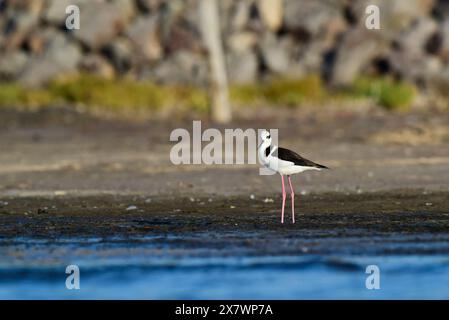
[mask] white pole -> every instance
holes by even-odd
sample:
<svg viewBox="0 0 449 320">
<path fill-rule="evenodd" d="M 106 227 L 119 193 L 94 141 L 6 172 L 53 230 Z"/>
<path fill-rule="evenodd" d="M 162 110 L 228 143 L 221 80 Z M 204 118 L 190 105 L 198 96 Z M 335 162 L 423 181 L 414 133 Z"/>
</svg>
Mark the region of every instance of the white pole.
<svg viewBox="0 0 449 320">
<path fill-rule="evenodd" d="M 224 55 L 221 36 L 217 2 L 216 0 L 200 0 L 200 15 L 203 40 L 208 50 L 210 69 L 210 85 L 212 101 L 212 119 L 217 122 L 222 123 L 226 123 L 230 121 L 232 116 L 231 112 L 231 108 L 229 100 L 228 85 Z"/>
</svg>

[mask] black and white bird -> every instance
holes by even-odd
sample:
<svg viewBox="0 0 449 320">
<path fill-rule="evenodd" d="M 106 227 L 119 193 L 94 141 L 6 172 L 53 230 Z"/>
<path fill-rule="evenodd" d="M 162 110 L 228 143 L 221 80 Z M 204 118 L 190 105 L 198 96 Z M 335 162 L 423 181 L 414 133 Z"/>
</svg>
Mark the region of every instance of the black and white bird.
<svg viewBox="0 0 449 320">
<path fill-rule="evenodd" d="M 263 165 L 281 175 L 282 183 L 282 194 L 283 198 L 281 219 L 281 223 L 284 223 L 284 212 L 286 196 L 284 180 L 284 176 L 288 177 L 289 184 L 291 192 L 292 206 L 292 222 L 295 223 L 294 200 L 294 190 L 292 185 L 290 176 L 299 173 L 309 170 L 316 170 L 329 169 L 328 167 L 313 162 L 300 156 L 300 155 L 293 151 L 273 145 L 270 133 L 266 129 L 261 132 L 262 141 L 258 151 L 260 160 Z"/>
</svg>

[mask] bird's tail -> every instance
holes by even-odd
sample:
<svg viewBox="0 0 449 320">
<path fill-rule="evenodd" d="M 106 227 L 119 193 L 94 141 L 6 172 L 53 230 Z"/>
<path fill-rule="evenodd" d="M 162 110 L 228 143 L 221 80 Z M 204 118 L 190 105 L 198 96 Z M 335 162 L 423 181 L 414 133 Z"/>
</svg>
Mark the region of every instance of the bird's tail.
<svg viewBox="0 0 449 320">
<path fill-rule="evenodd" d="M 316 164 L 316 167 L 322 169 L 329 169 L 330 171 L 330 168 L 326 166 L 320 164 Z"/>
</svg>

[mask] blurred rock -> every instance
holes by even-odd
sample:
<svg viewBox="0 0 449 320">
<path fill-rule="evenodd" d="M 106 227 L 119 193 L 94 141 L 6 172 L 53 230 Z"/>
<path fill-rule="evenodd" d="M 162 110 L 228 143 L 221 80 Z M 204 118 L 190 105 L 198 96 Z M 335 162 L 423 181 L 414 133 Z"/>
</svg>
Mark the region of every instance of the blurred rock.
<svg viewBox="0 0 449 320">
<path fill-rule="evenodd" d="M 43 54 L 37 56 L 30 59 L 19 79 L 22 84 L 32 87 L 40 86 L 45 84 L 57 77 L 74 74 L 77 72 L 78 65 L 82 57 L 80 48 L 71 42 L 63 35 L 58 33 L 55 36 L 50 43 Z"/>
<path fill-rule="evenodd" d="M 263 40 L 260 46 L 260 50 L 262 54 L 263 61 L 265 65 L 271 72 L 279 74 L 285 73 L 291 66 L 291 60 L 290 53 L 292 49 L 292 44 L 289 38 L 285 38 L 278 40 L 273 34 L 267 34 Z"/>
<path fill-rule="evenodd" d="M 297 64 L 301 67 L 300 69 L 305 74 L 303 75 L 310 74 L 320 74 L 322 70 L 324 63 L 324 53 L 327 49 L 327 44 L 325 41 L 321 42 L 317 40 L 316 42 L 312 42 L 301 48 L 300 52 L 296 54 L 298 56 L 297 60 Z M 291 72 L 296 70 L 294 68 L 290 68 Z"/>
<path fill-rule="evenodd" d="M 258 0 L 257 4 L 259 12 L 264 23 L 271 31 L 277 31 L 282 26 L 283 18 L 283 0 Z"/>
<path fill-rule="evenodd" d="M 37 31 L 29 34 L 27 38 L 25 43 L 26 47 L 31 54 L 38 54 L 42 53 L 45 47 L 45 41 L 46 39 L 42 36 L 42 32 Z"/>
<path fill-rule="evenodd" d="M 119 74 L 126 74 L 131 68 L 133 64 L 133 60 L 132 45 L 128 39 L 124 38 L 118 38 L 118 39 L 106 46 L 104 50 L 103 50 L 105 54 L 109 59 Z"/>
<path fill-rule="evenodd" d="M 137 13 L 137 9 L 135 1 L 125 0 L 108 0 L 114 7 L 114 8 L 118 10 L 123 14 L 125 18 L 129 20 L 135 17 L 136 13 Z"/>
<path fill-rule="evenodd" d="M 258 39 L 256 34 L 252 32 L 240 32 L 229 35 L 227 38 L 227 46 L 231 51 L 238 52 L 243 52 L 251 50 L 255 45 L 256 44 Z"/>
<path fill-rule="evenodd" d="M 126 33 L 137 49 L 140 55 L 143 55 L 147 60 L 152 61 L 161 58 L 163 53 L 163 49 L 159 38 L 158 29 L 158 20 L 157 16 L 145 16 L 143 17 L 139 17 L 133 24 L 129 26 Z"/>
<path fill-rule="evenodd" d="M 194 29 L 196 33 L 197 31 L 199 34 L 200 30 L 200 11 L 199 11 L 197 6 L 195 5 L 186 5 L 184 9 L 181 14 L 183 19 L 188 27 Z M 221 11 L 222 14 L 220 22 L 223 25 L 224 22 L 226 22 L 226 17 L 228 14 L 229 9 L 226 9 L 226 11 Z M 190 0 L 186 1 L 188 4 L 188 1 L 193 1 L 194 3 L 198 3 L 197 0 Z M 161 9 L 161 13 L 165 12 Z M 223 30 L 225 30 L 226 26 L 224 26 Z"/>
<path fill-rule="evenodd" d="M 81 13 L 81 28 L 73 32 L 74 36 L 82 42 L 88 47 L 92 49 L 98 49 L 102 47 L 112 40 L 119 33 L 127 26 L 134 12 L 130 2 L 125 0 L 119 1 L 117 0 L 113 2 L 89 2 L 80 7 Z"/>
<path fill-rule="evenodd" d="M 32 14 L 37 15 L 41 13 L 43 9 L 46 4 L 46 0 L 34 0 L 32 1 L 27 1 L 29 2 L 29 6 L 28 9 Z"/>
<path fill-rule="evenodd" d="M 449 17 L 443 21 L 440 30 L 441 43 L 440 54 L 445 61 L 449 60 Z"/>
<path fill-rule="evenodd" d="M 55 28 L 51 27 L 43 27 L 30 32 L 24 43 L 25 46 L 29 53 L 33 55 L 37 55 L 43 53 L 49 44 L 58 32 Z"/>
<path fill-rule="evenodd" d="M 345 28 L 345 22 L 343 16 L 343 5 L 344 1 L 339 0 L 333 1 L 320 1 L 298 0 L 284 0 L 284 23 L 287 30 L 295 31 L 302 31 L 307 33 L 311 37 L 315 37 L 321 34 L 336 34 Z"/>
<path fill-rule="evenodd" d="M 83 58 L 80 64 L 80 70 L 85 72 L 99 76 L 103 78 L 110 79 L 114 78 L 115 74 L 114 67 L 109 63 L 107 59 L 106 59 L 100 55 L 96 54 L 89 54 Z"/>
<path fill-rule="evenodd" d="M 353 82 L 365 66 L 366 67 L 378 56 L 387 51 L 387 42 L 381 37 L 379 33 L 374 30 L 369 30 L 362 28 L 354 29 L 346 33 L 338 48 L 335 63 L 334 61 L 331 77 L 331 83 L 335 86 L 347 86 L 353 83 Z"/>
<path fill-rule="evenodd" d="M 434 56 L 425 55 L 414 52 L 394 52 L 390 54 L 389 58 L 393 71 L 401 77 L 402 79 L 422 85 L 437 76 L 443 66 L 441 62 Z"/>
<path fill-rule="evenodd" d="M 5 46 L 6 50 L 11 50 L 19 48 L 23 43 L 28 33 L 36 27 L 39 21 L 39 17 L 33 14 L 26 12 L 19 12 L 14 14 L 7 20 L 5 28 L 6 28 L 6 36 L 3 41 L 7 42 Z"/>
<path fill-rule="evenodd" d="M 402 32 L 397 41 L 403 50 L 409 52 L 421 52 L 425 51 L 428 41 L 432 35 L 436 33 L 438 28 L 437 23 L 433 20 L 429 18 L 425 17 L 421 17 L 415 21 L 411 28 L 406 31 Z"/>
<path fill-rule="evenodd" d="M 166 1 L 164 0 L 137 0 L 137 4 L 139 8 L 140 8 L 146 12 L 153 12 L 158 10 Z"/>
<path fill-rule="evenodd" d="M 0 12 L 1 14 L 1 9 L 3 5 L 6 9 L 11 9 L 24 12 L 25 11 L 31 14 L 36 15 L 40 14 L 45 4 L 45 0 L 3 0 L 5 1 L 0 1 Z"/>
<path fill-rule="evenodd" d="M 228 73 L 229 77 L 229 82 L 237 84 L 245 84 L 253 82 L 256 80 L 258 71 L 258 61 L 256 55 L 252 52 L 242 52 L 238 53 L 232 52 L 226 56 Z"/>
<path fill-rule="evenodd" d="M 271 75 L 300 78 L 310 74 L 319 74 L 336 86 L 349 86 L 357 77 L 375 72 L 406 79 L 427 86 L 443 75 L 439 83 L 446 83 L 445 67 L 449 62 L 449 5 L 445 1 L 427 0 L 223 0 L 218 2 L 229 79 L 234 83 L 249 83 Z M 170 84 L 204 85 L 208 79 L 208 69 L 204 46 L 200 38 L 198 0 L 12 0 L 0 1 L 0 78 L 5 79 L 17 79 L 31 85 L 41 85 L 55 77 L 80 70 L 109 78 L 116 76 L 127 76 Z M 65 33 L 63 27 L 66 16 L 65 9 L 70 4 L 79 5 L 81 12 L 81 29 Z M 380 7 L 381 30 L 369 30 L 365 28 L 366 8 L 369 4 Z"/>
<path fill-rule="evenodd" d="M 250 13 L 250 4 L 246 1 L 235 1 L 232 6 L 230 11 L 231 11 L 229 15 L 229 21 L 224 21 L 230 26 L 231 30 L 242 30 L 248 22 Z"/>
<path fill-rule="evenodd" d="M 168 38 L 166 41 L 165 46 L 166 52 L 170 55 L 178 51 L 191 51 L 195 53 L 200 53 L 203 49 L 200 34 L 197 29 L 193 26 L 189 24 L 184 21 L 180 21 L 179 23 L 173 25 Z"/>
<path fill-rule="evenodd" d="M 140 75 L 140 79 L 152 79 L 160 83 L 165 84 L 196 85 L 203 86 L 207 83 L 208 77 L 208 66 L 206 60 L 202 57 L 187 51 L 179 51 L 167 58 L 153 68 L 147 69 Z"/>
<path fill-rule="evenodd" d="M 444 96 L 449 98 L 449 92 L 447 89 L 449 86 L 449 66 L 445 66 L 440 68 L 439 72 L 434 75 L 434 76 L 430 78 L 429 84 L 429 88 L 431 92 L 431 93 Z"/>
<path fill-rule="evenodd" d="M 12 52 L 9 52 L 3 55 L 0 55 L 0 80 L 4 80 L 9 81 L 16 80 L 18 76 L 22 71 L 27 63 L 28 57 L 24 52 L 20 51 L 16 51 Z"/>
<path fill-rule="evenodd" d="M 441 62 L 438 58 L 427 53 L 429 41 L 438 31 L 438 26 L 435 21 L 427 17 L 419 17 L 407 30 L 400 33 L 397 41 L 399 48 L 391 52 L 389 56 L 389 60 L 391 64 L 393 72 L 405 80 L 414 82 L 423 85 L 431 79 L 436 76 L 442 66 Z"/>
<path fill-rule="evenodd" d="M 292 37 L 287 36 L 277 39 L 272 36 L 268 36 L 262 42 L 261 49 L 262 57 L 264 65 L 271 73 L 276 74 L 290 78 L 300 78 L 305 76 L 308 74 L 320 74 L 323 61 L 323 42 L 312 42 L 302 45 L 297 44 Z"/>
</svg>

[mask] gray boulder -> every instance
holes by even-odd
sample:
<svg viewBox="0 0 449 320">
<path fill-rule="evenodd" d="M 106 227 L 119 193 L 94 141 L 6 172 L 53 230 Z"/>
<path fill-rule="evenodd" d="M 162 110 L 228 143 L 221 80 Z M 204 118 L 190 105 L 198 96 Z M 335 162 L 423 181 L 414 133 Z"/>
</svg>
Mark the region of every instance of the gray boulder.
<svg viewBox="0 0 449 320">
<path fill-rule="evenodd" d="M 375 58 L 387 52 L 388 44 L 383 38 L 378 31 L 360 28 L 358 29 L 353 29 L 346 33 L 338 48 L 335 61 L 333 65 L 331 76 L 331 83 L 335 86 L 346 86 L 351 85 L 364 68 L 368 66 L 373 60 Z"/>
<path fill-rule="evenodd" d="M 163 51 L 159 36 L 159 31 L 158 24 L 159 20 L 157 16 L 144 16 L 138 18 L 133 24 L 129 26 L 126 32 L 127 35 L 134 45 L 139 55 L 144 57 L 147 61 L 153 61 L 158 59 L 162 57 Z"/>
<path fill-rule="evenodd" d="M 310 43 L 305 46 L 297 53 L 296 64 L 297 65 L 296 69 L 305 73 L 306 74 L 314 74 L 319 75 L 322 71 L 323 66 L 324 62 L 324 53 L 327 49 L 327 43 L 324 39 L 323 41 L 315 41 Z M 295 68 L 291 68 L 290 71 L 295 71 Z"/>
<path fill-rule="evenodd" d="M 39 20 L 38 16 L 25 11 L 21 11 L 10 15 L 8 19 L 6 24 L 10 26 L 8 33 L 4 39 L 4 46 L 6 50 L 12 50 L 17 49 L 22 45 L 26 38 L 28 33 L 35 28 L 38 24 Z"/>
<path fill-rule="evenodd" d="M 112 2 L 90 2 L 81 6 L 81 17 L 80 30 L 74 30 L 73 33 L 76 38 L 92 49 L 99 49 L 108 43 L 123 30 L 125 29 L 134 13 L 131 1 L 114 1 Z"/>
<path fill-rule="evenodd" d="M 58 35 L 58 31 L 52 27 L 40 27 L 42 28 L 37 28 L 28 34 L 25 44 L 30 54 L 35 56 L 43 53 L 47 48 L 52 41 L 54 37 Z"/>
<path fill-rule="evenodd" d="M 87 73 L 92 74 L 99 76 L 103 78 L 110 79 L 114 78 L 115 74 L 114 68 L 109 62 L 109 61 L 102 56 L 97 54 L 89 54 L 85 55 L 80 63 L 80 70 Z"/>
<path fill-rule="evenodd" d="M 438 31 L 438 26 L 435 21 L 427 17 L 419 17 L 407 30 L 400 33 L 397 40 L 399 46 L 399 50 L 391 51 L 388 58 L 394 73 L 409 81 L 421 84 L 428 81 L 439 73 L 442 63 L 436 56 L 430 55 L 426 52 L 429 41 Z"/>
<path fill-rule="evenodd" d="M 439 76 L 443 66 L 441 62 L 437 57 L 411 51 L 409 52 L 400 52 L 396 51 L 391 53 L 388 57 L 394 72 L 407 81 L 414 82 L 421 84 L 428 82 Z"/>
<path fill-rule="evenodd" d="M 27 86 L 32 87 L 40 86 L 45 84 L 57 77 L 75 74 L 77 73 L 78 65 L 81 60 L 82 56 L 80 48 L 71 42 L 63 35 L 58 33 L 55 36 L 49 44 L 43 54 L 33 57 L 29 60 L 22 73 L 19 79 L 21 83 Z"/>
<path fill-rule="evenodd" d="M 162 61 L 153 67 L 147 67 L 140 73 L 139 78 L 152 80 L 162 84 L 191 85 L 206 86 L 208 79 L 208 66 L 206 61 L 203 57 L 188 51 L 178 51 Z"/>
<path fill-rule="evenodd" d="M 133 49 L 132 51 L 133 46 L 130 40 L 126 38 L 118 38 L 112 42 L 105 47 L 104 52 L 107 56 L 116 70 L 120 74 L 126 74 L 132 67 L 134 63 Z"/>
<path fill-rule="evenodd" d="M 249 51 L 247 52 L 241 52 L 237 53 L 235 52 L 229 53 L 226 57 L 227 67 L 229 79 L 230 83 L 241 84 L 245 84 L 253 82 L 256 80 L 258 73 L 258 60 L 256 55 L 253 52 Z"/>
<path fill-rule="evenodd" d="M 14 51 L 12 52 L 8 52 L 3 55 L 0 55 L 0 80 L 12 81 L 17 79 L 18 76 L 22 71 L 27 63 L 28 57 L 24 52 L 20 51 Z"/>
<path fill-rule="evenodd" d="M 397 41 L 400 45 L 403 51 L 409 52 L 413 52 L 417 53 L 425 51 L 425 47 L 430 37 L 436 33 L 438 29 L 438 25 L 433 19 L 426 17 L 421 17 L 417 19 L 409 29 L 401 33 Z"/>
<path fill-rule="evenodd" d="M 4 10 L 10 13 L 12 12 L 10 11 L 19 12 L 26 12 L 30 14 L 37 15 L 35 16 L 39 15 L 45 6 L 46 2 L 46 0 L 7 0 L 5 1 L 0 1 L 0 2 L 6 9 Z"/>
<path fill-rule="evenodd" d="M 292 50 L 293 44 L 290 38 L 286 37 L 278 40 L 273 34 L 267 34 L 264 38 L 260 45 L 260 49 L 263 61 L 268 70 L 276 74 L 283 74 L 288 71 L 292 64 L 291 54 Z"/>
<path fill-rule="evenodd" d="M 285 0 L 283 12 L 284 14 L 284 23 L 287 30 L 302 30 L 314 37 L 323 34 L 335 34 L 340 32 L 344 29 L 346 24 L 343 15 L 343 7 L 344 1 L 339 0 L 333 1 L 321 1 L 299 0 Z"/>
<path fill-rule="evenodd" d="M 264 64 L 271 73 L 285 76 L 289 78 L 300 78 L 308 74 L 320 74 L 323 60 L 323 54 L 325 46 L 323 41 L 317 41 L 306 44 L 297 44 L 292 37 L 288 36 L 277 38 L 272 35 L 265 36 L 265 38 L 260 47 Z"/>
</svg>

